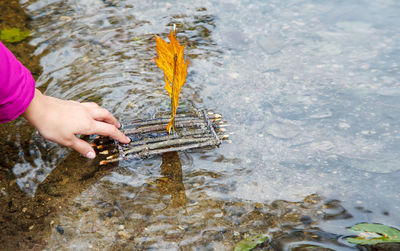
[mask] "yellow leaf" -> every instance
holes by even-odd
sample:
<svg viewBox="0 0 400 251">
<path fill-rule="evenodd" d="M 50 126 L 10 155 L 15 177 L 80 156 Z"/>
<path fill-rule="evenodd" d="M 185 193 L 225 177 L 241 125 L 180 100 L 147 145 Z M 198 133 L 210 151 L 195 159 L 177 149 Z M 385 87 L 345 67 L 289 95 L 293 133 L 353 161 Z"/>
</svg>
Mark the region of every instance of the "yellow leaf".
<svg viewBox="0 0 400 251">
<path fill-rule="evenodd" d="M 185 83 L 187 74 L 187 68 L 189 63 L 190 62 L 184 59 L 184 46 L 179 44 L 176 38 L 176 33 L 171 30 L 169 36 L 170 43 L 168 43 L 156 35 L 155 34 L 156 42 L 156 50 L 158 54 L 158 58 L 155 58 L 156 63 L 159 68 L 163 70 L 164 74 L 165 88 L 170 96 L 171 102 L 171 119 L 166 129 L 170 133 L 172 128 L 173 131 L 175 131 L 174 119 L 179 102 L 179 96 L 181 88 Z"/>
</svg>

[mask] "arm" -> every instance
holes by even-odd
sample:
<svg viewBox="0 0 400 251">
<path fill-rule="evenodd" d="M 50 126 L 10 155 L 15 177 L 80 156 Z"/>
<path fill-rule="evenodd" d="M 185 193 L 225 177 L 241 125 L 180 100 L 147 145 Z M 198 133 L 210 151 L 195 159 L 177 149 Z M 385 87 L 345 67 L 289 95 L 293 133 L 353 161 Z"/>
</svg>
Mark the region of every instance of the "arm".
<svg viewBox="0 0 400 251">
<path fill-rule="evenodd" d="M 12 120 L 22 114 L 40 133 L 44 138 L 72 148 L 88 158 L 95 158 L 95 153 L 92 147 L 86 142 L 76 137 L 77 133 L 86 135 L 97 134 L 105 136 L 109 136 L 123 143 L 129 143 L 130 139 L 117 129 L 120 126 L 117 120 L 105 109 L 100 107 L 94 103 L 81 103 L 74 101 L 70 101 L 62 100 L 44 95 L 37 89 L 35 89 L 35 83 L 30 73 L 0 41 L 0 122 L 7 122 Z"/>
</svg>

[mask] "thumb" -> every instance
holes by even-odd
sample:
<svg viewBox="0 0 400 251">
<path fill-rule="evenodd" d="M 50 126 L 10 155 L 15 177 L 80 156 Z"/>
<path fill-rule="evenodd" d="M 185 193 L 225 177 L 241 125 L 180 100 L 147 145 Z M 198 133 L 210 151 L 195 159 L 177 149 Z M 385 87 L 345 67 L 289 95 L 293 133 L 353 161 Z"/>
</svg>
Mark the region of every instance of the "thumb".
<svg viewBox="0 0 400 251">
<path fill-rule="evenodd" d="M 95 152 L 91 145 L 85 141 L 76 137 L 75 137 L 74 141 L 71 146 L 71 147 L 85 157 L 90 159 L 94 159 L 96 156 Z"/>
</svg>

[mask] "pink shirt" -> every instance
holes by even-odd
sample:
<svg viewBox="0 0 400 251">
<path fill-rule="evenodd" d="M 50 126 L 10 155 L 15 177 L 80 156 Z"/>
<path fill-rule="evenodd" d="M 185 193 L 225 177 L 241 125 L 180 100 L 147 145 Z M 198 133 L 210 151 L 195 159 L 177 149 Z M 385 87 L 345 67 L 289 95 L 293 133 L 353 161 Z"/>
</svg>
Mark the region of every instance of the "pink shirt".
<svg viewBox="0 0 400 251">
<path fill-rule="evenodd" d="M 35 82 L 29 70 L 23 66 L 7 48 L 0 42 L 0 123 L 7 122 L 13 120 L 23 113 L 29 105 L 34 96 L 35 88 Z"/>
</svg>

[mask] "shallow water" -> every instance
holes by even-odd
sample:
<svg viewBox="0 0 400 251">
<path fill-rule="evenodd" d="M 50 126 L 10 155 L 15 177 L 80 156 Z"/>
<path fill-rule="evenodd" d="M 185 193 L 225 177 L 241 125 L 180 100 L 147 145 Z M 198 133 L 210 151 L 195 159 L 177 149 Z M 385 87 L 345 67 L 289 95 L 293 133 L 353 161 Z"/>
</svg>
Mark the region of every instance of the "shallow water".
<svg viewBox="0 0 400 251">
<path fill-rule="evenodd" d="M 139 161 L 122 162 L 105 170 L 96 168 L 98 162 L 84 160 L 70 150 L 45 141 L 36 133 L 26 132 L 22 122 L 17 122 L 17 132 L 8 139 L 16 142 L 7 159 L 13 159 L 13 174 L 20 189 L 32 197 L 42 194 L 65 199 L 52 218 L 46 249 L 160 249 L 229 249 L 244 237 L 266 232 L 272 237 L 271 248 L 300 250 L 308 245 L 340 250 L 358 249 L 342 238 L 350 233 L 346 228 L 360 222 L 377 222 L 400 228 L 400 200 L 398 182 L 400 174 L 400 80 L 399 76 L 400 40 L 400 4 L 395 1 L 320 2 L 312 1 L 219 1 L 207 0 L 190 3 L 186 1 L 84 0 L 33 0 L 22 2 L 32 17 L 35 31 L 31 44 L 37 46 L 36 54 L 41 56 L 42 74 L 36 84 L 46 94 L 65 99 L 96 102 L 108 109 L 122 121 L 136 118 L 153 116 L 156 112 L 168 110 L 168 98 L 163 87 L 162 73 L 154 64 L 155 50 L 154 33 L 165 38 L 173 23 L 177 24 L 178 38 L 185 46 L 185 51 L 190 63 L 187 83 L 181 93 L 181 102 L 217 111 L 228 121 L 231 143 L 225 143 L 220 148 L 159 156 Z M 56 226 L 62 227 L 64 233 L 60 234 Z M 61 171 L 68 168 L 76 173 Z"/>
</svg>

